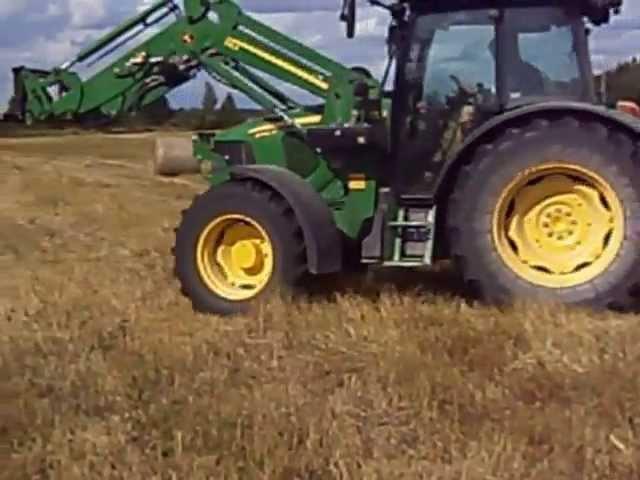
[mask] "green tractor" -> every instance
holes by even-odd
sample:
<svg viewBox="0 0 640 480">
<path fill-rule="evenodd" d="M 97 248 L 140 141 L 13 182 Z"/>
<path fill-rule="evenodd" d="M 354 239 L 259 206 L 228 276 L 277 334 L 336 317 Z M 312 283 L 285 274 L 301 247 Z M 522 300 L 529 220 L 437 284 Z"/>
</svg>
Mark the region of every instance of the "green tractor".
<svg viewBox="0 0 640 480">
<path fill-rule="evenodd" d="M 379 83 L 363 68 L 347 69 L 315 53 L 311 59 L 299 54 L 296 65 L 318 62 L 326 68 L 294 67 L 279 55 L 261 58 L 313 83 L 326 103 L 314 110 L 281 110 L 271 118 L 257 119 L 222 132 L 198 134 L 194 140 L 195 158 L 211 186 L 183 213 L 174 248 L 176 276 L 197 311 L 221 314 L 240 313 L 275 288 L 300 286 L 309 275 L 325 275 L 369 265 L 413 268 L 427 266 L 440 259 L 452 259 L 472 292 L 491 303 L 526 298 L 625 310 L 635 304 L 634 291 L 640 280 L 640 169 L 638 154 L 640 123 L 632 115 L 598 105 L 588 44 L 589 24 L 602 25 L 621 7 L 621 1 L 515 0 L 415 0 L 387 4 L 371 1 L 392 13 L 388 39 L 390 63 L 396 65 L 393 87 L 386 89 L 390 68 Z M 356 2 L 346 0 L 342 14 L 349 38 L 355 36 Z M 259 56 L 263 42 L 235 39 L 232 33 L 225 44 Z"/>
<path fill-rule="evenodd" d="M 160 0 L 80 53 L 77 57 L 52 71 L 16 67 L 16 94 L 11 115 L 27 122 L 117 115 L 141 108 L 193 78 L 199 70 L 245 94 L 271 113 L 219 132 L 199 132 L 186 144 L 171 140 L 158 143 L 157 170 L 169 174 L 200 172 L 211 186 L 184 212 L 174 240 L 175 271 L 184 293 L 198 312 L 239 314 L 276 289 L 303 286 L 310 277 L 363 269 L 367 266 L 421 268 L 446 259 L 453 260 L 472 293 L 491 303 L 527 298 L 618 309 L 631 308 L 640 277 L 640 159 L 638 153 L 640 121 L 629 113 L 639 109 L 626 103 L 619 110 L 598 104 L 588 42 L 591 26 L 605 25 L 620 8 L 623 0 L 393 0 L 388 4 L 375 0 L 368 2 L 389 11 L 388 66 L 380 80 L 363 67 L 347 67 L 246 15 L 233 0 L 184 0 L 182 8 L 172 0 Z M 156 33 L 94 75 L 84 79 L 72 69 L 80 63 L 100 60 L 128 39 L 153 26 Z M 320 100 L 316 106 L 303 106 L 268 78 L 308 91 Z M 344 0 L 341 16 L 349 37 L 356 36 L 356 0 Z"/>
</svg>

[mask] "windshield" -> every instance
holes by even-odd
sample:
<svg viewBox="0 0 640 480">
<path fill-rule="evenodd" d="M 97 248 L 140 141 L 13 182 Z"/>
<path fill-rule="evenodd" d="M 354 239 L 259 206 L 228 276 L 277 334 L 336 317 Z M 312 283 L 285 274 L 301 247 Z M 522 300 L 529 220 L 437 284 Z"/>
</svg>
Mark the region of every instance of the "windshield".
<svg viewBox="0 0 640 480">
<path fill-rule="evenodd" d="M 582 93 L 581 75 L 574 33 L 578 26 L 575 18 L 568 15 L 560 8 L 514 8 L 505 12 L 504 55 L 507 74 L 507 88 L 511 99 L 523 96 L 550 96 L 579 97 Z"/>
<path fill-rule="evenodd" d="M 424 100 L 444 101 L 447 96 L 456 94 L 460 84 L 473 88 L 479 83 L 495 92 L 495 62 L 487 46 L 495 37 L 494 24 L 489 15 L 489 10 L 481 10 L 470 13 L 451 13 L 422 16 L 417 19 L 407 66 L 407 80 L 411 83 L 421 83 L 424 88 L 423 95 Z"/>
<path fill-rule="evenodd" d="M 461 91 L 470 91 L 484 95 L 497 95 L 497 56 L 496 9 L 477 10 L 417 16 L 405 69 L 406 82 L 415 86 L 419 83 L 423 101 L 444 101 L 448 98 L 458 96 Z M 502 36 L 500 40 L 501 53 L 505 63 L 507 98 L 514 99 L 526 96 L 550 96 L 579 97 L 582 93 L 581 74 L 576 50 L 574 33 L 579 21 L 576 16 L 567 14 L 561 7 L 530 7 L 504 9 Z"/>
</svg>

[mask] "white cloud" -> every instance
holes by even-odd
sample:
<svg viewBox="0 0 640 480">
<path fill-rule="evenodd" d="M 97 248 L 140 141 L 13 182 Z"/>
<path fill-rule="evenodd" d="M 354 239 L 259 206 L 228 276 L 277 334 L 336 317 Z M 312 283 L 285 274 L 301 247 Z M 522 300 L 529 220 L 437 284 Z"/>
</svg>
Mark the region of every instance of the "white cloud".
<svg viewBox="0 0 640 480">
<path fill-rule="evenodd" d="M 8 2 L 4 1 L 6 2 L 0 3 L 0 17 L 7 17 L 13 15 L 18 12 L 24 9 L 24 6 L 25 5 L 13 2 Z"/>
<path fill-rule="evenodd" d="M 107 11 L 105 7 L 105 0 L 68 0 L 68 6 L 71 17 L 71 28 L 82 28 L 91 26 L 104 20 L 107 14 Z"/>
<path fill-rule="evenodd" d="M 47 7 L 43 10 L 38 9 L 34 11 L 28 13 L 28 17 L 30 21 L 45 21 L 54 17 L 58 17 L 65 14 L 66 9 L 65 5 L 59 2 L 52 2 L 45 6 Z"/>
<path fill-rule="evenodd" d="M 616 17 L 610 24 L 594 30 L 591 40 L 592 52 L 594 67 L 597 71 L 608 69 L 629 58 L 640 54 L 640 2 L 627 0 L 623 7 L 621 15 Z"/>
</svg>

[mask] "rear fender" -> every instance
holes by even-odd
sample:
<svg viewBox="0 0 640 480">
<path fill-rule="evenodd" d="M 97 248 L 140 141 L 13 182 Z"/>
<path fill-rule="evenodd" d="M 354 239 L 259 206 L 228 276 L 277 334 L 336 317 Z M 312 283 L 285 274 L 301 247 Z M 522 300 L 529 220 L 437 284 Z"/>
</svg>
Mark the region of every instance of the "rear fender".
<svg viewBox="0 0 640 480">
<path fill-rule="evenodd" d="M 529 106 L 522 107 L 495 117 L 474 131 L 457 151 L 447 162 L 439 173 L 435 187 L 435 196 L 438 202 L 446 201 L 454 185 L 458 174 L 462 167 L 472 157 L 474 150 L 483 144 L 492 142 L 508 128 L 516 127 L 535 118 L 552 118 L 565 115 L 574 115 L 595 120 L 601 122 L 609 128 L 616 128 L 640 139 L 640 122 L 632 116 L 626 113 L 591 104 L 574 102 L 547 102 Z"/>
</svg>

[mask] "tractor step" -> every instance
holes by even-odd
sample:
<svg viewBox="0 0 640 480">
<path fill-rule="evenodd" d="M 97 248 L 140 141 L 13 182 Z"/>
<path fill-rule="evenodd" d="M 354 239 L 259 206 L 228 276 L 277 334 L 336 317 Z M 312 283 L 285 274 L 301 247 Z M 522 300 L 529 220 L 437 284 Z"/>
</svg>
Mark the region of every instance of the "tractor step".
<svg viewBox="0 0 640 480">
<path fill-rule="evenodd" d="M 435 207 L 428 208 L 422 207 L 404 206 L 400 204 L 396 219 L 387 225 L 393 230 L 394 237 L 392 259 L 382 263 L 388 266 L 403 266 L 414 267 L 418 265 L 430 265 L 432 261 L 433 237 L 435 218 Z"/>
<path fill-rule="evenodd" d="M 388 189 L 381 189 L 378 198 L 378 207 L 374 218 L 371 232 L 362 244 L 362 257 L 364 263 L 375 263 L 391 267 L 416 267 L 430 265 L 432 261 L 435 225 L 435 206 L 429 205 L 425 199 L 411 198 L 407 203 L 402 196 L 397 203 Z"/>
<path fill-rule="evenodd" d="M 423 262 L 405 260 L 397 262 L 391 261 L 386 261 L 381 263 L 380 265 L 386 267 L 397 267 L 416 268 L 423 267 L 428 264 L 426 264 Z"/>
<path fill-rule="evenodd" d="M 393 221 L 395 222 L 390 222 L 389 221 L 388 226 L 392 227 L 411 228 L 420 228 L 425 227 L 425 223 L 420 221 L 405 221 L 407 222 Z"/>
<path fill-rule="evenodd" d="M 418 193 L 412 193 L 410 194 L 402 194 L 400 197 L 400 204 L 406 207 L 425 207 L 433 205 L 433 200 L 432 196 L 429 196 Z"/>
</svg>

